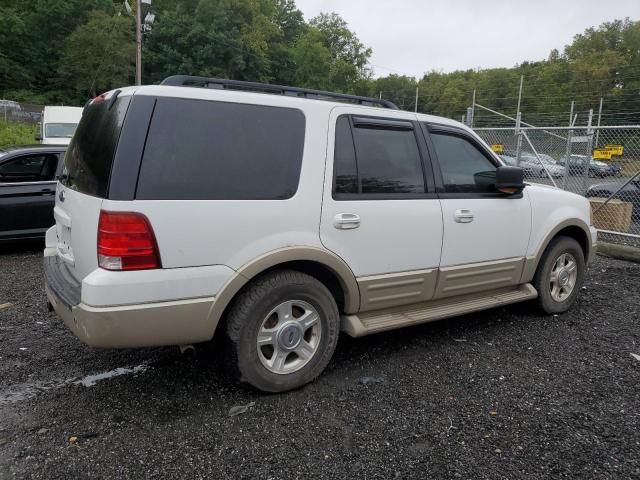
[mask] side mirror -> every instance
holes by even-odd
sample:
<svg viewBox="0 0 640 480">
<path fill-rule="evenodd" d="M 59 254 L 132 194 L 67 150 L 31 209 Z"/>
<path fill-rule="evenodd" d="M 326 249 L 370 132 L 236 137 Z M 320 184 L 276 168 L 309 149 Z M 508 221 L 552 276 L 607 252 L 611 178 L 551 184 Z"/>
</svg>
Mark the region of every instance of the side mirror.
<svg viewBox="0 0 640 480">
<path fill-rule="evenodd" d="M 525 187 L 524 178 L 524 172 L 522 168 L 510 166 L 501 166 L 496 169 L 495 187 L 498 192 L 509 194 L 520 194 Z"/>
</svg>

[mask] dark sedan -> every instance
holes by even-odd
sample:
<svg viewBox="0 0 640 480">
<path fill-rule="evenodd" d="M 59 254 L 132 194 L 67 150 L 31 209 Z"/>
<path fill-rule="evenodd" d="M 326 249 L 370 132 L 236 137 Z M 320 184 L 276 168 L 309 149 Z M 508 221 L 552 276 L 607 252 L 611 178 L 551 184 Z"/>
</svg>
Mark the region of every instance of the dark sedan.
<svg viewBox="0 0 640 480">
<path fill-rule="evenodd" d="M 580 176 L 585 174 L 585 165 L 587 161 L 589 162 L 588 167 L 588 177 L 595 177 L 619 176 L 621 172 L 621 168 L 619 166 L 596 160 L 589 156 L 573 154 L 570 156 L 569 167 L 569 174 Z M 564 166 L 565 164 L 565 158 L 563 158 L 557 163 Z"/>
<path fill-rule="evenodd" d="M 44 145 L 36 145 L 0 149 L 0 242 L 14 240 L 44 237 L 46 230 L 54 224 L 53 210 L 56 185 L 56 176 L 60 174 L 63 166 L 63 159 L 66 146 Z"/>
<path fill-rule="evenodd" d="M 633 219 L 636 221 L 640 221 L 640 176 L 634 179 L 617 193 L 613 198 L 632 203 L 633 207 L 632 212 Z M 598 197 L 607 198 L 619 189 L 622 183 L 603 183 L 601 184 L 595 184 L 589 187 L 586 194 L 587 197 Z"/>
</svg>

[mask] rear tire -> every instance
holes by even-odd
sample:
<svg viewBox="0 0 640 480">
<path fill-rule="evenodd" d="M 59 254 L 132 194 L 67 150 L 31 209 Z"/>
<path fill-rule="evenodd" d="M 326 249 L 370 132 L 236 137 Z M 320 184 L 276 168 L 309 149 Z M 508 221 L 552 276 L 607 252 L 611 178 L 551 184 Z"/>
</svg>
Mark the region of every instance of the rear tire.
<svg viewBox="0 0 640 480">
<path fill-rule="evenodd" d="M 340 318 L 335 300 L 327 288 L 317 279 L 297 271 L 283 270 L 269 273 L 257 279 L 237 298 L 227 316 L 227 334 L 230 359 L 236 379 L 241 383 L 266 392 L 282 392 L 298 388 L 318 377 L 330 361 L 338 340 Z"/>
<path fill-rule="evenodd" d="M 585 268 L 585 258 L 583 250 L 577 241 L 571 237 L 559 236 L 552 240 L 544 252 L 533 281 L 534 286 L 538 292 L 537 302 L 542 311 L 548 314 L 562 313 L 568 310 L 575 301 L 584 280 Z"/>
</svg>

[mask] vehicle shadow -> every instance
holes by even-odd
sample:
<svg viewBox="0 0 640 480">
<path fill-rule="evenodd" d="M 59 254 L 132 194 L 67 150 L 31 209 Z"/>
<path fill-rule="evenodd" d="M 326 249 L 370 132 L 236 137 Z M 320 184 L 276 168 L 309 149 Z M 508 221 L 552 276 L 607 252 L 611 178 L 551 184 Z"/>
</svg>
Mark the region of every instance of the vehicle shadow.
<svg viewBox="0 0 640 480">
<path fill-rule="evenodd" d="M 45 245 L 43 239 L 36 239 L 32 240 L 21 240 L 0 242 L 0 255 L 6 255 L 30 253 L 41 253 L 44 249 Z"/>
</svg>

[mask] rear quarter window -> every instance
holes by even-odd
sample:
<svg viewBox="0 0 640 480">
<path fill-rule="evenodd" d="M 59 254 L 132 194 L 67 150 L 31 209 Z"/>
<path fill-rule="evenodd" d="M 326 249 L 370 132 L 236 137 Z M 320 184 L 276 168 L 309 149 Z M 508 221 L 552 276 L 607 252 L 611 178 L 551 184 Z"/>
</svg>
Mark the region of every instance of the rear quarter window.
<svg viewBox="0 0 640 480">
<path fill-rule="evenodd" d="M 222 102 L 169 98 L 158 98 L 153 115 L 142 161 L 136 195 L 138 199 L 240 200 L 257 199 L 261 200 L 288 199 L 294 195 L 298 187 L 304 144 L 305 118 L 302 112 L 296 109 Z"/>
</svg>

